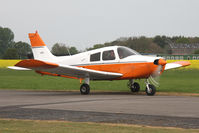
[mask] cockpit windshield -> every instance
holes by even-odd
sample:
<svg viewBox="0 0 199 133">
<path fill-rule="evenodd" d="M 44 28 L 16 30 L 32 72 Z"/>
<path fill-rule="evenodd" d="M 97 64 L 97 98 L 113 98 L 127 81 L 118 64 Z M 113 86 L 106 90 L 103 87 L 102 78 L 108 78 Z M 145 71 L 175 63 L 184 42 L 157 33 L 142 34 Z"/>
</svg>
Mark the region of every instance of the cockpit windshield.
<svg viewBox="0 0 199 133">
<path fill-rule="evenodd" d="M 141 55 L 139 53 L 129 48 L 125 47 L 118 47 L 117 50 L 120 60 L 121 59 L 125 58 L 132 55 Z"/>
</svg>

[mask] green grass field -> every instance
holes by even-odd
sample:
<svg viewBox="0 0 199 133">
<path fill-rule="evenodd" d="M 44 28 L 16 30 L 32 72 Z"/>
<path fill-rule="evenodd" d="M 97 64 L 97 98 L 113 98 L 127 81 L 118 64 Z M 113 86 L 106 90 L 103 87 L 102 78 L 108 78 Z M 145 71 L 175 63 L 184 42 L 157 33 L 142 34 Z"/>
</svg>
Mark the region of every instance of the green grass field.
<svg viewBox="0 0 199 133">
<path fill-rule="evenodd" d="M 194 133 L 199 132 L 199 130 L 193 129 L 180 129 L 178 128 L 152 127 L 138 126 L 134 125 L 120 124 L 116 124 L 96 123 L 76 122 L 72 122 L 54 121 L 42 121 L 22 120 L 1 120 L 0 118 L 0 133 L 161 133 Z"/>
<path fill-rule="evenodd" d="M 0 89 L 6 89 L 39 90 L 79 90 L 80 85 L 79 80 L 63 78 L 61 77 L 46 76 L 42 76 L 38 74 L 33 71 L 19 71 L 2 68 L 0 70 Z M 195 93 L 199 93 L 199 70 L 197 69 L 176 69 L 174 70 L 170 70 L 163 73 L 160 78 L 160 87 L 157 88 L 157 91 L 162 92 L 174 92 Z M 91 81 L 90 85 L 91 87 L 91 91 L 130 91 L 127 87 L 127 80 L 122 80 L 118 81 Z M 144 80 L 136 80 L 140 83 L 141 87 L 141 91 L 145 91 L 145 87 Z"/>
</svg>

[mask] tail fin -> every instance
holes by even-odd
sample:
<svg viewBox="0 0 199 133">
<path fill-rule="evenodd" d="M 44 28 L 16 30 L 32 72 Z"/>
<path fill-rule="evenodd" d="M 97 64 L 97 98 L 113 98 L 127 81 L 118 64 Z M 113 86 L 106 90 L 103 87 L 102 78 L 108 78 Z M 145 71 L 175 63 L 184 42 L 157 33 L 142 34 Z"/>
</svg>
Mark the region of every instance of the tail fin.
<svg viewBox="0 0 199 133">
<path fill-rule="evenodd" d="M 37 33 L 29 33 L 29 38 L 30 40 L 33 53 L 34 59 L 45 61 L 51 61 L 56 57 L 53 55 L 52 54 L 46 46 L 45 44 L 39 35 L 37 31 L 35 32 Z"/>
</svg>

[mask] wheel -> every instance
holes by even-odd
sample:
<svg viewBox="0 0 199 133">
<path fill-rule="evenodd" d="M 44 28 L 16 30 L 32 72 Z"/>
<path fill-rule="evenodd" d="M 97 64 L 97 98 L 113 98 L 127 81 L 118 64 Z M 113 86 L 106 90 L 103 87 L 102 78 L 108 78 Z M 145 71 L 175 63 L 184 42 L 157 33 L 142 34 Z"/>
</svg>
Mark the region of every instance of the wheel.
<svg viewBox="0 0 199 133">
<path fill-rule="evenodd" d="M 146 94 L 150 96 L 151 96 L 155 95 L 156 91 L 156 87 L 154 85 L 150 84 L 148 85 L 149 89 L 148 90 L 146 86 Z"/>
<path fill-rule="evenodd" d="M 89 85 L 84 83 L 84 84 L 81 85 L 80 90 L 81 94 L 86 95 L 90 93 L 90 89 Z"/>
<path fill-rule="evenodd" d="M 130 87 L 131 91 L 134 92 L 139 92 L 140 88 L 140 85 L 136 82 L 134 82 Z"/>
</svg>

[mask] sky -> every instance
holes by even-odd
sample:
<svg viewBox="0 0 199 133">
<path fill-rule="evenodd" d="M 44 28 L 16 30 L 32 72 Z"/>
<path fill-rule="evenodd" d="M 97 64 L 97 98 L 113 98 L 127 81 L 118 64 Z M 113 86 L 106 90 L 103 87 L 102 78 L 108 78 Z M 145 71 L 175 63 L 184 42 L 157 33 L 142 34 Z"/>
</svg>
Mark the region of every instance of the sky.
<svg viewBox="0 0 199 133">
<path fill-rule="evenodd" d="M 67 46 L 75 46 L 78 50 L 83 50 L 86 48 L 91 47 L 95 44 L 102 44 L 106 42 L 110 42 L 122 37 L 143 36 L 152 37 L 157 35 L 176 36 L 182 35 L 183 36 L 199 36 L 199 0 L 0 0 L 0 27 L 8 27 L 15 33 L 15 41 L 22 41 L 30 43 L 28 37 L 28 33 L 32 33 L 37 30 L 45 43 L 50 48 L 56 43 L 63 43 Z"/>
</svg>

